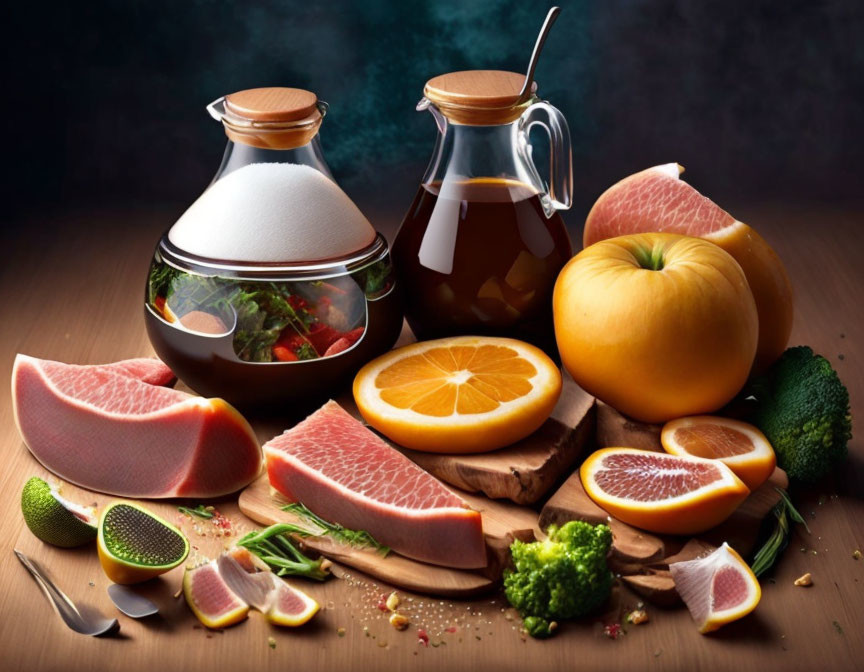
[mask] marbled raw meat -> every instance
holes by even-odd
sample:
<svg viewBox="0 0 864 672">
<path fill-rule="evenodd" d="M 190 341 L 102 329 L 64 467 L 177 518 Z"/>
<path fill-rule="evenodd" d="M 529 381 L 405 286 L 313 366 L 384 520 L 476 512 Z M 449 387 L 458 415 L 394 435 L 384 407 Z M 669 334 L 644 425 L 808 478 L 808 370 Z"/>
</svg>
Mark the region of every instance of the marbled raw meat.
<svg viewBox="0 0 864 672">
<path fill-rule="evenodd" d="M 351 529 L 367 531 L 378 541 L 407 557 L 429 563 L 458 568 L 478 568 L 486 566 L 487 560 L 480 513 L 474 511 L 437 480 L 365 427 L 332 400 L 293 428 L 265 444 L 264 451 L 271 486 L 293 501 L 300 501 L 318 515 Z"/>
<path fill-rule="evenodd" d="M 152 385 L 167 386 L 173 385 L 177 378 L 171 369 L 157 358 L 134 358 L 97 366 L 100 368 L 128 376 Z"/>
<path fill-rule="evenodd" d="M 231 493 L 245 486 L 259 474 L 261 466 L 261 450 L 251 427 L 237 411 L 221 399 L 206 399 L 165 387 L 148 384 L 128 375 L 130 367 L 122 374 L 108 366 L 77 366 L 17 355 L 13 368 L 12 391 L 15 417 L 21 436 L 33 455 L 47 468 L 66 480 L 86 488 L 117 495 L 135 497 L 211 497 Z"/>
</svg>

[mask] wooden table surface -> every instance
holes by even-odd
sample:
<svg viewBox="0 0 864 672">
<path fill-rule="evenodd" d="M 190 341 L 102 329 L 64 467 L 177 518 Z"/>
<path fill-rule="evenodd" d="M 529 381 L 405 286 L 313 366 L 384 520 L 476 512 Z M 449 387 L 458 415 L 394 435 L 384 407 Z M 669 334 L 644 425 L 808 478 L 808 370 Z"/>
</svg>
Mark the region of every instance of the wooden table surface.
<svg viewBox="0 0 864 672">
<path fill-rule="evenodd" d="M 602 635 L 602 623 L 618 619 L 618 612 L 639 599 L 618 588 L 609 614 L 564 626 L 558 636 L 545 642 L 522 638 L 499 593 L 475 602 L 453 602 L 414 597 L 412 621 L 427 630 L 434 646 L 420 647 L 415 626 L 404 632 L 394 631 L 374 604 L 385 589 L 352 572 L 323 584 L 302 584 L 322 604 L 322 612 L 311 625 L 297 630 L 273 628 L 256 612 L 244 623 L 219 633 L 202 629 L 181 599 L 174 599 L 182 575 L 179 569 L 145 586 L 163 609 L 163 616 L 139 623 L 119 615 L 108 600 L 104 575 L 92 546 L 74 550 L 55 549 L 39 542 L 24 525 L 19 506 L 20 489 L 28 476 L 48 474 L 27 452 L 14 425 L 8 383 L 0 391 L 0 446 L 5 466 L 0 476 L 0 667 L 4 670 L 317 670 L 454 670 L 599 669 L 622 670 L 864 670 L 864 560 L 853 560 L 853 550 L 864 548 L 864 441 L 854 438 L 848 464 L 834 483 L 796 495 L 813 535 L 797 530 L 773 577 L 763 582 L 763 600 L 754 614 L 710 636 L 699 635 L 685 609 L 663 610 L 648 605 L 650 621 L 614 641 Z M 2 300 L 0 379 L 8 381 L 15 352 L 76 363 L 97 363 L 153 354 L 143 328 L 142 305 L 145 275 L 154 244 L 172 215 L 161 211 L 121 210 L 37 218 L 2 229 L 4 263 L 0 268 L 0 296 Z M 760 207 L 737 213 L 758 227 L 785 260 L 798 296 L 792 343 L 809 344 L 830 359 L 851 391 L 853 418 L 864 419 L 864 310 L 864 217 L 860 211 Z M 96 640 L 67 630 L 12 552 L 14 546 L 36 558 L 73 600 L 87 602 L 122 620 L 120 635 Z M 228 540 L 201 536 L 184 524 L 192 543 L 204 553 L 216 552 Z M 283 420 L 253 421 L 262 441 L 289 425 L 290 409 Z M 242 530 L 246 525 L 231 498 L 218 505 Z M 67 496 L 103 504 L 111 498 L 66 488 Z M 792 581 L 807 571 L 814 575 L 812 588 L 793 588 Z M 176 520 L 176 502 L 151 505 Z M 458 632 L 438 634 L 453 624 Z"/>
</svg>

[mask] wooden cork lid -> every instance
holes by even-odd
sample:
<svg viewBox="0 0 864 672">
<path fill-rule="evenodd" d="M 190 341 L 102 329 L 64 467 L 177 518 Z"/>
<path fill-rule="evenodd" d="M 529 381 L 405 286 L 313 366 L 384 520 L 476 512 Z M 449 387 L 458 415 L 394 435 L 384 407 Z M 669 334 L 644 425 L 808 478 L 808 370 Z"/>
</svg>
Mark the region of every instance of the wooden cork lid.
<svg viewBox="0 0 864 672">
<path fill-rule="evenodd" d="M 531 95 L 527 101 L 519 102 L 519 97 L 525 78 L 525 74 L 492 70 L 473 70 L 448 73 L 430 79 L 426 84 L 424 90 L 425 97 L 438 107 L 447 118 L 454 122 L 469 125 L 491 125 L 509 123 L 517 119 L 533 101 L 536 83 L 532 84 Z"/>
<path fill-rule="evenodd" d="M 316 134 L 323 118 L 322 109 L 326 109 L 313 92 L 301 89 L 281 87 L 269 87 L 245 90 L 227 95 L 224 100 L 224 115 L 222 119 L 227 135 L 231 140 L 258 147 L 273 149 L 291 149 L 307 144 Z"/>
</svg>

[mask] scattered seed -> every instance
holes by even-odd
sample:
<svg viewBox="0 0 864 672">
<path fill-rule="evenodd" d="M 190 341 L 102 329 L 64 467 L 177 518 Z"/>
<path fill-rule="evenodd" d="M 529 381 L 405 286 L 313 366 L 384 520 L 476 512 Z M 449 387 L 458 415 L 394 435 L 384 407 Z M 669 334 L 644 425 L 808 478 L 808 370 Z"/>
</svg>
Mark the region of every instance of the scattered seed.
<svg viewBox="0 0 864 672">
<path fill-rule="evenodd" d="M 346 633 L 346 629 L 343 627 L 339 627 L 336 632 L 337 636 L 342 637 L 344 637 Z"/>
<path fill-rule="evenodd" d="M 390 615 L 389 621 L 391 625 L 398 630 L 405 630 L 409 626 L 410 622 L 407 616 L 404 615 L 397 612 L 395 612 Z"/>
<path fill-rule="evenodd" d="M 631 624 L 638 625 L 646 623 L 649 621 L 649 618 L 646 610 L 642 609 L 636 609 L 628 614 L 626 617 L 626 622 Z"/>
<path fill-rule="evenodd" d="M 397 592 L 393 591 L 387 598 L 385 604 L 387 608 L 392 612 L 395 612 L 401 602 Z"/>
<path fill-rule="evenodd" d="M 855 549 L 852 554 L 853 559 L 858 560 L 862 559 L 862 553 L 859 549 Z"/>
<path fill-rule="evenodd" d="M 838 634 L 842 635 L 843 633 L 843 629 L 837 620 L 833 620 L 832 624 L 837 632 Z"/>
<path fill-rule="evenodd" d="M 800 587 L 808 587 L 813 585 L 811 573 L 807 572 L 794 581 L 794 585 Z"/>
<path fill-rule="evenodd" d="M 268 644 L 269 648 L 274 649 L 276 648 L 276 641 L 273 637 L 269 637 L 268 640 Z"/>
</svg>

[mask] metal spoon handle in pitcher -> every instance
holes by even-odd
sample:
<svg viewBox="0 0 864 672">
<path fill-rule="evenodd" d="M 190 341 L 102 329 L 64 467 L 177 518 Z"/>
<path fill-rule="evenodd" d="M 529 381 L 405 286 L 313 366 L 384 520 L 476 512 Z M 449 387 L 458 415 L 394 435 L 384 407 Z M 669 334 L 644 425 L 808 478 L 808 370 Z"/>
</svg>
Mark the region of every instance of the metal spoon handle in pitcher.
<svg viewBox="0 0 864 672">
<path fill-rule="evenodd" d="M 524 82 L 517 101 L 517 105 L 531 97 L 531 90 L 534 78 L 534 74 L 539 60 L 539 56 L 552 26 L 560 13 L 560 7 L 554 6 L 548 12 L 537 39 L 530 59 L 528 68 Z"/>
</svg>

